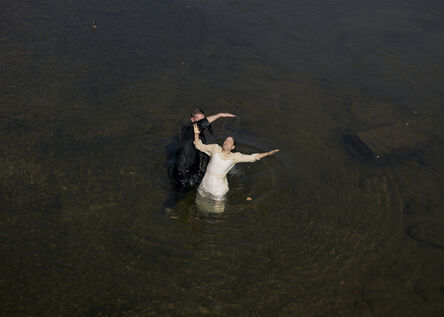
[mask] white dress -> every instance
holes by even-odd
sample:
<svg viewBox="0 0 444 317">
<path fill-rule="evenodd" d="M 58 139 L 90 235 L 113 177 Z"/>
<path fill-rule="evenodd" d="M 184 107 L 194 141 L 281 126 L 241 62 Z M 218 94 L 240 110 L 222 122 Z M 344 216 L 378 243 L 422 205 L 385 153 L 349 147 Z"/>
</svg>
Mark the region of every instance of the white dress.
<svg viewBox="0 0 444 317">
<path fill-rule="evenodd" d="M 226 174 L 233 168 L 236 163 L 245 162 L 255 162 L 258 158 L 258 153 L 248 155 L 239 153 L 232 153 L 226 154 L 222 152 L 222 148 L 216 144 L 208 144 L 210 145 L 203 144 L 201 140 L 194 142 L 195 148 L 207 154 L 211 157 L 204 176 L 198 188 L 198 191 L 200 195 L 216 200 L 223 200 L 225 195 L 229 189 Z"/>
</svg>

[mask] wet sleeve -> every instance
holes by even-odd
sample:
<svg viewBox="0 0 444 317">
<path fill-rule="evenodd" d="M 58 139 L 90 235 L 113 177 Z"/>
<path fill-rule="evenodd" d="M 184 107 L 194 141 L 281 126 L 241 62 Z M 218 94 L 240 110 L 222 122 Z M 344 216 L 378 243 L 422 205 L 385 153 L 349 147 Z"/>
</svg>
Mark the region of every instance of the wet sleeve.
<svg viewBox="0 0 444 317">
<path fill-rule="evenodd" d="M 254 162 L 258 160 L 258 153 L 250 154 L 249 155 L 240 153 L 234 153 L 234 159 L 236 163 L 247 162 Z"/>
<path fill-rule="evenodd" d="M 216 144 L 203 144 L 201 140 L 199 138 L 198 142 L 193 141 L 195 148 L 202 152 L 206 153 L 207 155 L 212 156 L 217 151 L 218 147 L 218 145 Z"/>
<path fill-rule="evenodd" d="M 210 125 L 210 123 L 207 118 L 204 118 L 196 122 L 200 131 L 202 132 L 205 129 Z"/>
</svg>

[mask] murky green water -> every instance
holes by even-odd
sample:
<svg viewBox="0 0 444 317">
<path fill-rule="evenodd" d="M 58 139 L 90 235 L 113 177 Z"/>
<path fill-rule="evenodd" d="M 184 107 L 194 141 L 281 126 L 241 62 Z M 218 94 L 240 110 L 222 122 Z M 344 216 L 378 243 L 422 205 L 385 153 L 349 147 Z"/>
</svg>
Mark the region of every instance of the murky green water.
<svg viewBox="0 0 444 317">
<path fill-rule="evenodd" d="M 118 1 L 0 1 L 0 173 L 0 237 L 1 241 L 0 312 L 6 316 L 108 316 L 436 316 L 444 311 L 444 168 L 443 164 L 444 6 L 440 1 L 278 1 L 222 0 Z M 163 208 L 173 191 L 168 175 L 169 144 L 195 104 L 210 114 L 227 111 L 240 115 L 237 137 L 239 150 L 247 153 L 279 147 L 279 154 L 254 164 L 239 165 L 229 179 L 231 190 L 223 213 L 216 215 L 200 211 L 193 192 L 168 211 Z M 375 160 L 367 160 L 350 145 L 343 136 L 396 123 L 406 124 L 428 140 L 413 148 L 405 147 Z M 225 137 L 233 123 L 222 119 L 215 123 L 213 141 Z"/>
</svg>

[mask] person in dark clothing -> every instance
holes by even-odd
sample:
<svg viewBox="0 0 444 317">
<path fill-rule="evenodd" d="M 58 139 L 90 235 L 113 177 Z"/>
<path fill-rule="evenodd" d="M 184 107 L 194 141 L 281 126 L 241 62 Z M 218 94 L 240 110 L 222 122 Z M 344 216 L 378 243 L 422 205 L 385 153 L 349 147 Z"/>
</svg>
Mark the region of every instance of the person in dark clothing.
<svg viewBox="0 0 444 317">
<path fill-rule="evenodd" d="M 172 175 L 178 190 L 182 192 L 186 192 L 193 188 L 197 187 L 200 183 L 204 175 L 209 159 L 208 155 L 195 149 L 193 142 L 194 138 L 194 133 L 193 124 L 196 123 L 200 131 L 210 128 L 210 124 L 219 118 L 226 117 L 235 117 L 235 115 L 228 113 L 218 113 L 218 114 L 206 117 L 204 111 L 201 109 L 196 109 L 191 112 L 190 118 L 190 122 L 182 126 L 179 135 L 179 147 L 176 153 L 176 160 Z M 200 138 L 205 145 L 206 142 L 206 136 L 201 132 Z"/>
</svg>

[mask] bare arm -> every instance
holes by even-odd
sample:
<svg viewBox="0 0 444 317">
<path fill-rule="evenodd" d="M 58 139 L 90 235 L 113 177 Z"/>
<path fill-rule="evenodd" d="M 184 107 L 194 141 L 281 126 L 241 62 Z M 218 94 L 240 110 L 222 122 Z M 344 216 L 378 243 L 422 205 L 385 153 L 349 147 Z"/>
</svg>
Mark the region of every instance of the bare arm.
<svg viewBox="0 0 444 317">
<path fill-rule="evenodd" d="M 237 116 L 229 113 L 219 113 L 217 114 L 206 117 L 209 122 L 211 123 L 220 118 L 225 117 L 223 118 L 228 117 L 235 117 Z"/>
<path fill-rule="evenodd" d="M 276 150 L 268 151 L 270 152 L 261 153 L 257 155 L 257 160 L 259 160 L 263 158 L 264 157 L 272 155 L 279 151 L 279 149 L 274 149 Z"/>
</svg>

